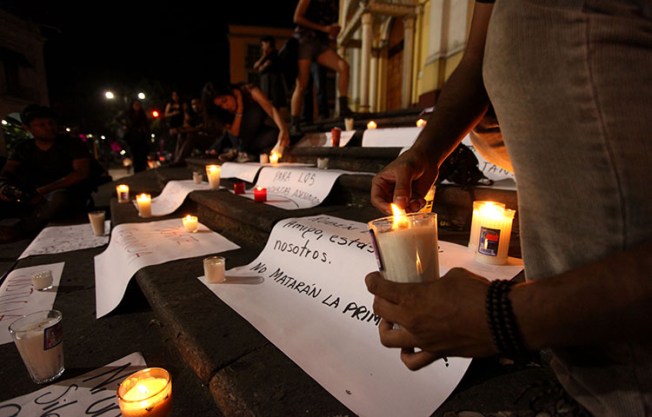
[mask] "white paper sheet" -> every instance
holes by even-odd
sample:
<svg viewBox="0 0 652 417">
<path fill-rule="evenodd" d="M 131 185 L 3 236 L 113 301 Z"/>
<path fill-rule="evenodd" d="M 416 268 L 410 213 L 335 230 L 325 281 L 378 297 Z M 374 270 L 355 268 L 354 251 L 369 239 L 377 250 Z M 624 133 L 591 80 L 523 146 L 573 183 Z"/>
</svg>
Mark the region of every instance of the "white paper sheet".
<svg viewBox="0 0 652 417">
<path fill-rule="evenodd" d="M 294 146 L 299 148 L 308 147 L 332 147 L 332 136 L 330 131 L 326 132 L 310 133 L 305 134 L 299 142 Z M 355 134 L 357 132 L 354 130 L 349 131 L 341 130 L 340 143 L 339 147 L 344 147 L 348 144 Z"/>
<path fill-rule="evenodd" d="M 428 416 L 448 397 L 463 375 L 470 361 L 459 357 L 441 360 L 418 372 L 409 371 L 400 361 L 398 350 L 385 348 L 380 344 L 377 327 L 378 317 L 372 313 L 373 296 L 365 289 L 364 276 L 378 268 L 366 224 L 322 215 L 311 217 L 282 220 L 275 226 L 265 247 L 257 259 L 248 265 L 227 271 L 227 284 L 209 284 L 200 276 L 202 282 L 255 327 L 334 396 L 357 414 L 365 416 Z M 442 274 L 455 266 L 470 267 L 474 272 L 491 274 L 492 278 L 513 277 L 522 267 L 490 267 L 473 264 L 471 252 L 465 247 L 440 241 L 440 266 Z"/>
<path fill-rule="evenodd" d="M 363 133 L 362 146 L 365 147 L 410 147 L 416 140 L 422 129 L 421 127 L 401 127 L 399 128 L 366 129 Z"/>
<path fill-rule="evenodd" d="M 210 188 L 208 183 L 204 182 L 197 184 L 192 180 L 184 180 L 178 181 L 174 180 L 166 183 L 166 184 L 161 193 L 156 197 L 152 198 L 151 206 L 152 212 L 152 216 L 164 216 L 172 213 L 180 207 L 189 193 L 196 190 L 209 190 Z M 135 200 L 132 203 L 137 207 Z"/>
<path fill-rule="evenodd" d="M 105 220 L 105 235 L 101 236 L 94 236 L 90 223 L 66 226 L 54 226 L 44 228 L 23 252 L 18 258 L 21 259 L 31 256 L 36 255 L 60 253 L 84 249 L 106 245 L 108 243 L 110 234 L 110 220 Z"/>
<path fill-rule="evenodd" d="M 133 353 L 128 356 L 78 377 L 65 380 L 57 381 L 34 392 L 9 400 L 0 403 L 0 415 L 18 417 L 50 416 L 65 417 L 94 416 L 121 416 L 116 397 L 117 387 L 126 377 L 135 372 L 146 367 L 146 363 L 141 353 Z"/>
<path fill-rule="evenodd" d="M 8 330 L 10 323 L 24 315 L 39 311 L 52 309 L 57 293 L 64 266 L 64 262 L 41 265 L 16 269 L 10 272 L 0 287 L 0 344 L 14 342 Z M 33 286 L 31 276 L 35 273 L 47 271 L 48 270 L 52 271 L 53 281 L 53 288 L 43 291 L 37 291 Z"/>
<path fill-rule="evenodd" d="M 478 167 L 483 173 L 486 177 L 494 181 L 512 180 L 512 182 L 515 181 L 515 177 L 513 173 L 501 168 L 494 164 L 488 161 L 483 157 L 476 151 L 474 146 L 469 135 L 467 135 L 461 142 L 470 149 L 474 154 L 478 160 Z"/>
<path fill-rule="evenodd" d="M 312 168 L 286 168 L 277 167 L 273 168 L 264 168 L 260 173 L 256 185 L 267 189 L 267 204 L 288 210 L 314 207 L 322 203 L 329 193 L 338 177 L 349 172 L 340 170 L 323 170 Z M 248 190 L 243 196 L 250 199 L 254 199 L 253 190 Z"/>
<path fill-rule="evenodd" d="M 253 183 L 258 172 L 262 168 L 262 164 L 253 162 L 251 163 L 242 163 L 224 162 L 221 167 L 221 178 L 237 178 L 248 182 Z"/>
<path fill-rule="evenodd" d="M 239 248 L 239 246 L 220 235 L 212 231 L 200 223 L 197 233 L 187 233 L 183 228 L 181 219 L 170 219 L 161 221 L 131 224 L 122 224 L 115 227 L 110 244 L 105 251 L 95 257 L 94 262 L 95 271 L 96 317 L 99 318 L 109 313 L 118 306 L 132 277 L 137 271 L 146 266 L 155 265 L 178 259 L 189 258 L 222 252 Z"/>
</svg>

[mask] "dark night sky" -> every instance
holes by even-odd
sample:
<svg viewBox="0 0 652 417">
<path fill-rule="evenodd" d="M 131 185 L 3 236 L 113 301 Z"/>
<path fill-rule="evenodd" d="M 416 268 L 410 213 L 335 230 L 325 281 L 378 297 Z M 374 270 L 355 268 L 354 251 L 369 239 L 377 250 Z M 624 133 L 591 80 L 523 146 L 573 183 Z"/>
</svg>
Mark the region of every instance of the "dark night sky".
<svg viewBox="0 0 652 417">
<path fill-rule="evenodd" d="M 116 88 L 121 84 L 133 89 L 157 90 L 167 99 L 167 90 L 178 89 L 185 95 L 196 94 L 207 80 L 225 80 L 228 74 L 228 45 L 226 36 L 228 23 L 257 26 L 292 27 L 292 16 L 298 0 L 217 0 L 210 5 L 207 1 L 184 0 L 170 3 L 133 0 L 105 2 L 60 2 L 52 0 L 1 0 L 0 6 L 16 15 L 40 24 L 45 38 L 45 58 L 51 105 L 64 114 L 78 113 L 81 119 L 90 118 L 83 111 L 100 111 L 101 92 L 108 88 Z"/>
</svg>

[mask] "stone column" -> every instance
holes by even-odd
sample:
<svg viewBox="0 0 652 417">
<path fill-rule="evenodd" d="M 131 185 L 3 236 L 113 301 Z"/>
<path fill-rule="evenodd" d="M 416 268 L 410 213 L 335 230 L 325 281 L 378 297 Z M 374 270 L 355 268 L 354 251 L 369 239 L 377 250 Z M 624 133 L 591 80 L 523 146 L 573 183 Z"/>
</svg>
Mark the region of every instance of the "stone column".
<svg viewBox="0 0 652 417">
<path fill-rule="evenodd" d="M 371 52 L 370 75 L 370 97 L 369 95 L 370 111 L 372 112 L 376 112 L 380 109 L 378 107 L 379 95 L 379 88 L 378 84 L 379 80 L 379 53 L 378 48 L 374 47 Z"/>
<path fill-rule="evenodd" d="M 415 18 L 414 16 L 407 16 L 403 18 L 404 30 L 404 39 L 403 60 L 402 67 L 403 71 L 401 91 L 401 104 L 402 108 L 408 108 L 411 103 L 412 87 L 414 44 Z"/>
<path fill-rule="evenodd" d="M 373 17 L 371 13 L 367 12 L 362 15 L 362 32 L 360 72 L 360 112 L 369 112 L 369 107 L 370 74 L 371 52 L 373 35 Z"/>
</svg>

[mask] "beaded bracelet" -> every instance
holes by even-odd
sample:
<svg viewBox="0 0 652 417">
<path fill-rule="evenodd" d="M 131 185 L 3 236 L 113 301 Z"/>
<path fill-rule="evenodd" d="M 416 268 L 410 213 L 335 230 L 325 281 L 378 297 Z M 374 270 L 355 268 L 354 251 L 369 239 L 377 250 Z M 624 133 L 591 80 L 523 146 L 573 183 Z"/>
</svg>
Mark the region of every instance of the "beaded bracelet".
<svg viewBox="0 0 652 417">
<path fill-rule="evenodd" d="M 491 281 L 489 287 L 486 302 L 486 312 L 491 335 L 494 342 L 500 354 L 515 360 L 522 361 L 527 361 L 532 359 L 532 355 L 525 345 L 514 314 L 511 302 L 508 296 L 511 289 L 516 282 L 504 280 Z"/>
</svg>

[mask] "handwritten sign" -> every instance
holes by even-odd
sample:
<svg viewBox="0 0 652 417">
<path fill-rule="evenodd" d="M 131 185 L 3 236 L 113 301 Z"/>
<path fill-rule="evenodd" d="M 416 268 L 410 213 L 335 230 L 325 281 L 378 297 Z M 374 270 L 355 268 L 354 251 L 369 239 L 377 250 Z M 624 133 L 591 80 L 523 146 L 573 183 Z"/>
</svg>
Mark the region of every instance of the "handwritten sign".
<svg viewBox="0 0 652 417">
<path fill-rule="evenodd" d="M 486 177 L 494 181 L 500 181 L 508 179 L 515 180 L 515 177 L 513 173 L 504 169 L 485 159 L 475 148 L 473 144 L 469 135 L 468 135 L 463 139 L 462 144 L 466 145 L 475 155 L 478 160 L 478 167 L 483 173 Z"/>
<path fill-rule="evenodd" d="M 181 219 L 171 219 L 155 222 L 128 224 L 122 224 L 115 227 L 110 244 L 105 251 L 95 257 L 94 262 L 95 272 L 96 314 L 97 318 L 104 316 L 118 306 L 133 275 L 143 267 L 164 263 L 172 260 L 195 257 L 237 249 L 239 246 L 201 224 L 196 233 L 189 233 L 184 230 Z"/>
<path fill-rule="evenodd" d="M 106 220 L 105 225 L 106 234 L 103 236 L 94 236 L 90 223 L 86 223 L 77 225 L 45 227 L 23 252 L 18 258 L 21 259 L 31 256 L 36 255 L 60 253 L 84 249 L 106 245 L 109 241 L 110 229 L 110 221 Z"/>
<path fill-rule="evenodd" d="M 415 142 L 422 129 L 421 127 L 401 127 L 399 128 L 367 129 L 363 132 L 362 145 L 364 147 L 409 147 Z"/>
<path fill-rule="evenodd" d="M 253 325 L 281 350 L 340 401 L 359 415 L 388 416 L 428 416 L 443 402 L 459 382 L 469 363 L 469 359 L 453 358 L 441 360 L 418 372 L 409 371 L 399 359 L 399 351 L 385 348 L 380 344 L 377 327 L 380 319 L 372 311 L 373 297 L 366 289 L 363 276 L 377 268 L 374 250 L 366 224 L 323 215 L 282 220 L 275 226 L 265 247 L 257 259 L 248 265 L 227 271 L 227 284 L 210 284 L 202 277 L 198 278 L 210 289 Z M 440 262 L 441 274 L 456 266 L 463 266 L 493 278 L 513 277 L 523 266 L 488 268 L 473 261 L 473 255 L 466 247 L 440 241 Z"/>
<path fill-rule="evenodd" d="M 12 342 L 11 336 L 8 330 L 10 323 L 24 315 L 43 310 L 51 309 L 55 300 L 64 265 L 64 262 L 51 264 L 41 265 L 17 269 L 10 272 L 0 287 L 0 344 Z M 53 281 L 53 288 L 45 291 L 36 291 L 32 283 L 32 274 L 48 270 L 52 271 Z"/>
<path fill-rule="evenodd" d="M 192 180 L 186 180 L 176 181 L 177 180 L 167 182 L 161 193 L 156 197 L 153 198 L 151 204 L 152 216 L 164 216 L 172 213 L 180 207 L 189 193 L 196 190 L 209 190 L 209 184 L 205 182 L 197 184 Z M 137 207 L 135 200 L 133 204 Z"/>
<path fill-rule="evenodd" d="M 116 398 L 116 388 L 126 377 L 135 372 L 146 367 L 146 363 L 141 353 L 132 353 L 126 357 L 78 377 L 53 383 L 37 391 L 0 403 L 0 416 L 24 417 L 43 416 L 71 417 L 88 416 L 121 416 L 120 411 Z"/>
<path fill-rule="evenodd" d="M 333 185 L 339 176 L 348 172 L 339 170 L 323 170 L 308 168 L 280 168 L 263 168 L 259 175 L 256 186 L 267 188 L 267 204 L 288 210 L 314 207 L 322 203 L 330 192 Z M 250 190 L 242 196 L 253 199 L 253 191 Z"/>
</svg>

